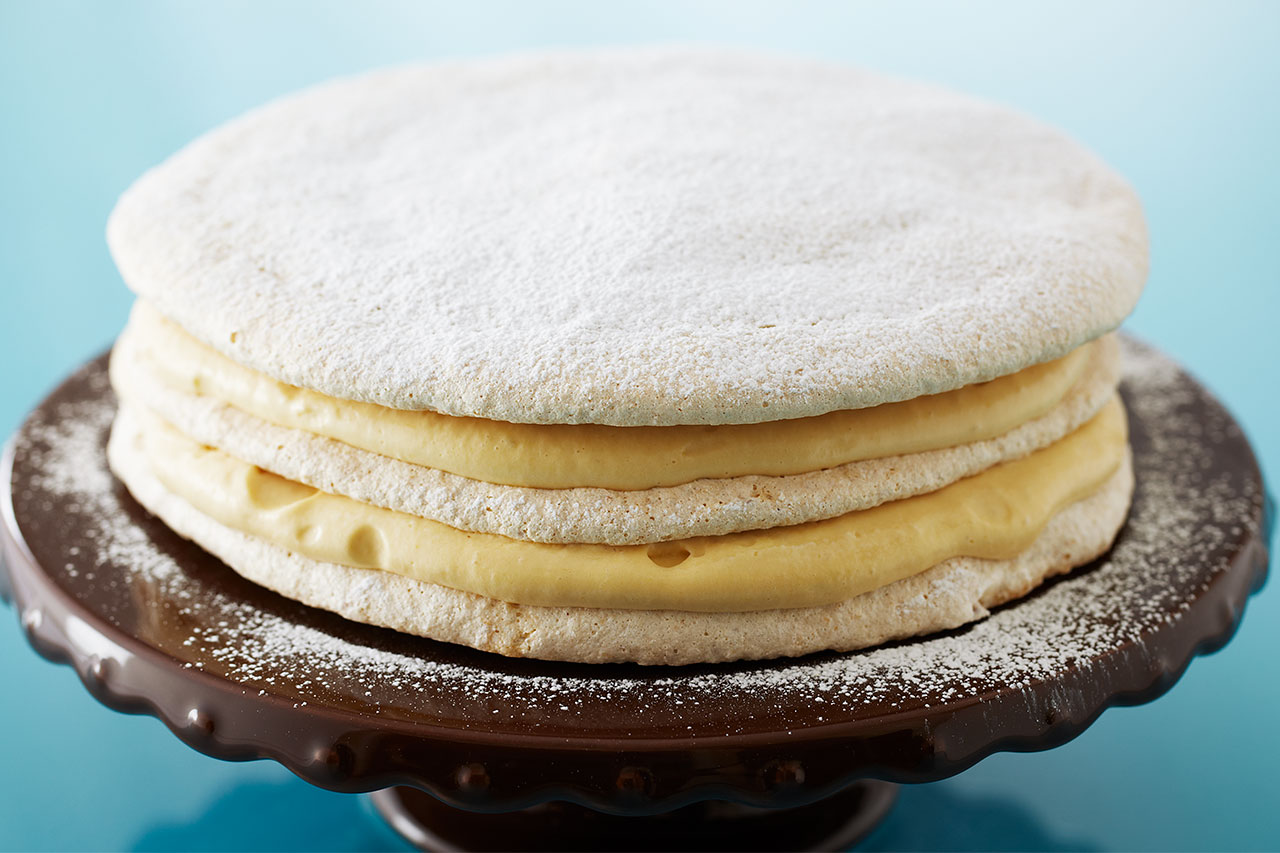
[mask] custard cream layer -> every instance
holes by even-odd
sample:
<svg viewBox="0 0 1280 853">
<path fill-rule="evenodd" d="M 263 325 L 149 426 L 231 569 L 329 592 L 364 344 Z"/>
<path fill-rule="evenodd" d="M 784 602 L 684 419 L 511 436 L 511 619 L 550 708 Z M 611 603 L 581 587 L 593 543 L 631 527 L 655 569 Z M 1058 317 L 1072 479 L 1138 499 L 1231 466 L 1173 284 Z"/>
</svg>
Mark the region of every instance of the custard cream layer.
<svg viewBox="0 0 1280 853">
<path fill-rule="evenodd" d="M 1081 347 L 1062 358 L 987 382 L 936 395 L 859 410 L 838 411 L 815 417 L 741 425 L 639 427 L 522 424 L 395 409 L 339 399 L 285 384 L 240 365 L 194 339 L 143 301 L 138 301 L 125 334 L 151 373 L 175 389 L 212 397 L 272 423 L 321 435 L 391 458 L 494 484 L 560 489 L 580 487 L 632 490 L 679 485 L 703 478 L 729 478 L 750 475 L 781 476 L 806 473 L 860 461 L 951 447 L 994 438 L 1043 415 L 1059 403 L 1084 375 L 1096 343 Z"/>
<path fill-rule="evenodd" d="M 434 521 L 365 504 L 287 480 L 187 438 L 154 415 L 141 411 L 143 449 L 154 473 L 166 488 L 225 526 L 320 561 L 389 572 L 517 604 L 631 609 L 730 612 L 818 606 L 842 601 L 918 573 L 954 556 L 1008 560 L 1028 547 L 1055 513 L 1095 492 L 1119 468 L 1127 450 L 1127 422 L 1118 397 L 1091 420 L 1053 445 L 930 493 L 825 520 L 787 527 L 637 546 L 543 544 L 460 530 Z"/>
</svg>

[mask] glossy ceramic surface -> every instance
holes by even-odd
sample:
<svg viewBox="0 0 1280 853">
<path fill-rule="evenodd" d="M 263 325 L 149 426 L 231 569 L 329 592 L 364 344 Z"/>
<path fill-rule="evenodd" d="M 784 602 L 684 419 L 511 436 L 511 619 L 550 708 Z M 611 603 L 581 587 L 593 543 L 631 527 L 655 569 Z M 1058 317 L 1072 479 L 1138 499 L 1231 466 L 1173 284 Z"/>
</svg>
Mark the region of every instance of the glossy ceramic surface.
<svg viewBox="0 0 1280 853">
<path fill-rule="evenodd" d="M 11 594 L 31 643 L 46 657 L 72 664 L 91 693 L 116 710 L 155 715 L 191 747 L 223 759 L 273 758 L 314 785 L 351 792 L 411 784 L 462 810 L 499 813 L 564 800 L 621 815 L 654 815 L 713 798 L 782 809 L 816 803 L 863 777 L 916 782 L 946 778 L 999 749 L 1051 749 L 1077 735 L 1109 705 L 1144 703 L 1169 689 L 1195 653 L 1217 649 L 1234 633 L 1246 598 L 1266 578 L 1269 511 L 1256 459 L 1236 424 L 1207 392 L 1150 348 L 1128 341 L 1122 393 L 1128 408 L 1137 487 L 1128 521 L 1109 554 L 972 627 L 854 654 L 702 667 L 584 666 L 505 658 L 357 624 L 290 601 L 245 581 L 140 509 L 105 466 L 105 441 L 115 408 L 103 357 L 84 367 L 41 404 L 10 444 L 4 551 Z"/>
</svg>

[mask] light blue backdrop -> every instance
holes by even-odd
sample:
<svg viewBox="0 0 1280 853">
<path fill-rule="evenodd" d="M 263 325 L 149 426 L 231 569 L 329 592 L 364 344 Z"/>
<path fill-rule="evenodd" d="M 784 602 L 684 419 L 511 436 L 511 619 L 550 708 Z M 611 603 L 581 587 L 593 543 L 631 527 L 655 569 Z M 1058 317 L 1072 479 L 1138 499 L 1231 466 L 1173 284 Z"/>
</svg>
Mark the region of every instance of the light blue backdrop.
<svg viewBox="0 0 1280 853">
<path fill-rule="evenodd" d="M 1267 471 L 1280 471 L 1276 360 L 1280 357 L 1280 172 L 1276 152 L 1280 136 L 1280 2 L 835 3 L 831 2 L 461 2 L 454 4 L 374 2 L 0 2 L 0 422 L 6 434 L 58 378 L 107 345 L 123 323 L 130 300 L 105 251 L 102 225 L 114 199 L 130 180 L 201 131 L 271 97 L 336 74 L 420 58 L 486 54 L 537 47 L 683 41 L 753 45 L 845 61 L 944 83 L 1014 105 L 1063 127 L 1130 177 L 1146 202 L 1154 254 L 1149 289 L 1129 326 L 1174 353 L 1223 397 L 1255 440 Z M 1110 711 L 1080 739 L 1048 754 L 997 756 L 949 782 L 907 790 L 894 817 L 868 843 L 877 848 L 1027 848 L 1164 849 L 1280 848 L 1280 741 L 1272 732 L 1280 702 L 1280 597 L 1268 591 L 1252 603 L 1241 632 L 1223 654 L 1196 662 L 1170 695 L 1150 706 Z M 0 666 L 7 686 L 0 696 L 0 849 L 365 849 L 394 843 L 364 816 L 357 799 L 311 789 L 272 764 L 222 764 L 187 750 L 151 719 L 122 717 L 95 705 L 68 670 L 43 663 L 26 647 L 11 615 L 0 612 Z"/>
</svg>

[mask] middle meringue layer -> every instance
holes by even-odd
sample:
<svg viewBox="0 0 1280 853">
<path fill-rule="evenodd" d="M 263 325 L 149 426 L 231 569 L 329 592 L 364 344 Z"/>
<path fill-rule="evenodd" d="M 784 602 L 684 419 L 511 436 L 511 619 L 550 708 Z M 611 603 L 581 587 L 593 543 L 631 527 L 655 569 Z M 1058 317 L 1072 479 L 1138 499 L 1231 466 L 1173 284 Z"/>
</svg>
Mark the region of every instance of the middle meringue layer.
<svg viewBox="0 0 1280 853">
<path fill-rule="evenodd" d="M 547 489 L 594 488 L 627 491 L 677 486 L 701 479 L 797 475 L 857 462 L 958 446 L 994 438 L 1041 416 L 1058 405 L 1083 376 L 1100 342 L 1085 345 L 1061 358 L 993 380 L 944 393 L 865 409 L 838 411 L 815 417 L 741 425 L 638 427 L 572 424 L 519 424 L 448 416 L 428 411 L 405 411 L 335 398 L 285 384 L 238 364 L 199 342 L 140 299 L 121 342 L 159 380 L 176 389 L 218 399 L 267 422 L 335 439 L 379 455 L 493 484 Z"/>
</svg>

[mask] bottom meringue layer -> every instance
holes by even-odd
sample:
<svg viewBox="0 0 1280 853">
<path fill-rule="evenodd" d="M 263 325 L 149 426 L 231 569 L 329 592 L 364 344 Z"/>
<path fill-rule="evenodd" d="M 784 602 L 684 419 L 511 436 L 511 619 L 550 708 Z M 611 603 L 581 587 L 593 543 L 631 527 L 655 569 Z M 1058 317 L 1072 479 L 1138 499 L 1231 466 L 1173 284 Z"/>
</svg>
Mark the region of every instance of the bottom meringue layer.
<svg viewBox="0 0 1280 853">
<path fill-rule="evenodd" d="M 246 578 L 290 598 L 363 622 L 509 656 L 592 663 L 619 662 L 672 665 L 795 656 L 823 650 L 847 651 L 956 627 L 984 617 L 990 608 L 1027 594 L 1047 578 L 1084 564 L 1106 552 L 1125 520 L 1133 488 L 1133 471 L 1127 449 L 1117 470 L 1092 494 L 1056 513 L 1027 549 L 1008 559 L 952 558 L 912 576 L 837 603 L 815 607 L 719 613 L 519 605 L 383 571 L 355 568 L 312 559 L 220 524 L 168 489 L 155 477 L 132 432 L 116 427 L 108 450 L 111 466 L 137 500 L 176 532 L 205 548 Z"/>
<path fill-rule="evenodd" d="M 1088 423 L 1044 449 L 934 492 L 818 522 L 774 529 L 635 546 L 549 545 L 462 531 L 440 523 L 333 495 L 280 477 L 191 440 L 146 411 L 123 408 L 113 441 L 125 432 L 162 486 L 222 525 L 318 561 L 384 571 L 505 602 L 532 606 L 707 612 L 736 612 L 814 607 L 840 602 L 907 578 L 952 558 L 1010 559 L 1027 549 L 1057 512 L 1097 491 L 1123 463 L 1127 436 L 1123 409 L 1116 398 Z"/>
</svg>

